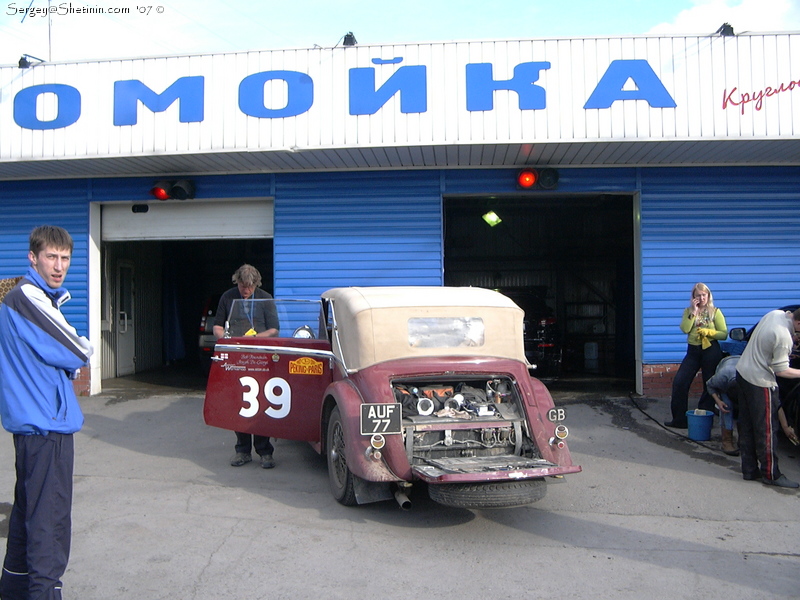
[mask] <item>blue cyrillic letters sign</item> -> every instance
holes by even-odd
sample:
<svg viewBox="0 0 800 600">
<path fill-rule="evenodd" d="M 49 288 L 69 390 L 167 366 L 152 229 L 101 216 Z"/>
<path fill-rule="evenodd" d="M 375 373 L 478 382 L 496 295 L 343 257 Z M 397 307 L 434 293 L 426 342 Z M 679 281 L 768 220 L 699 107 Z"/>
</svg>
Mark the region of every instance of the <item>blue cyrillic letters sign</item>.
<svg viewBox="0 0 800 600">
<path fill-rule="evenodd" d="M 276 119 L 298 116 L 312 109 L 315 93 L 314 82 L 309 74 L 295 71 L 277 70 L 250 74 L 240 81 L 238 93 L 238 107 L 244 114 L 255 118 Z M 399 66 L 381 86 L 376 88 L 376 70 L 373 66 L 349 69 L 349 115 L 374 115 L 393 97 L 399 96 L 399 107 L 402 114 L 427 112 L 427 67 L 423 65 Z M 163 112 L 179 100 L 179 122 L 200 122 L 204 120 L 205 77 L 201 76 L 187 76 L 178 79 L 159 95 L 139 80 L 114 81 L 113 122 L 115 126 L 136 125 L 139 101 L 152 112 Z M 465 65 L 466 109 L 472 111 L 493 111 L 495 91 L 505 90 L 517 93 L 519 110 L 541 110 L 547 107 L 545 87 L 536 84 L 543 70 L 551 69 L 550 61 L 520 63 L 514 66 L 512 79 L 494 80 L 492 63 L 471 63 Z M 617 100 L 644 100 L 653 108 L 674 108 L 677 104 L 646 60 L 613 60 L 584 105 L 584 109 L 609 109 Z M 34 130 L 44 130 L 68 127 L 81 117 L 81 95 L 75 87 L 63 84 L 43 84 L 21 89 L 14 98 L 13 118 L 18 127 Z M 265 92 L 266 83 L 280 79 L 287 87 L 286 105 L 282 107 L 268 107 Z M 38 119 L 36 105 L 41 94 L 55 94 L 57 104 L 57 116 L 48 121 Z M 372 63 L 389 68 L 402 62 L 402 56 L 389 59 L 373 58 Z M 630 80 L 636 85 L 635 91 L 622 89 Z"/>
<path fill-rule="evenodd" d="M 608 68 L 584 106 L 585 109 L 602 109 L 609 108 L 616 100 L 646 100 L 653 108 L 676 108 L 676 103 L 646 60 L 614 60 Z M 628 79 L 632 79 L 638 90 L 622 90 Z"/>
<path fill-rule="evenodd" d="M 349 75 L 349 99 L 350 105 L 349 114 L 354 115 L 369 115 L 374 114 L 395 94 L 400 93 L 400 109 L 402 113 L 421 113 L 427 111 L 427 97 L 426 66 L 402 66 L 379 88 L 375 90 L 375 68 L 351 68 Z"/>
<path fill-rule="evenodd" d="M 73 124 L 79 119 L 81 112 L 81 96 L 78 90 L 72 86 L 61 84 L 44 84 L 32 86 L 21 90 L 14 97 L 13 114 L 15 123 L 20 127 L 33 130 L 46 130 L 66 127 Z M 56 95 L 58 108 L 56 117 L 49 121 L 41 121 L 36 114 L 37 100 L 40 94 L 51 93 Z"/>
<path fill-rule="evenodd" d="M 162 112 L 179 99 L 179 122 L 199 122 L 204 120 L 204 76 L 190 76 L 179 78 L 160 95 L 154 92 L 139 80 L 116 81 L 114 85 L 114 126 L 135 125 L 137 121 L 137 100 L 154 112 Z"/>
<path fill-rule="evenodd" d="M 240 82 L 238 102 L 240 110 L 246 115 L 261 118 L 281 118 L 297 116 L 309 110 L 313 103 L 314 86 L 312 78 L 308 74 L 292 71 L 270 71 L 258 73 L 246 77 Z M 276 79 L 284 80 L 287 86 L 288 98 L 286 106 L 280 109 L 266 108 L 265 103 L 264 87 L 267 82 Z"/>
<path fill-rule="evenodd" d="M 493 109 L 494 90 L 511 90 L 517 93 L 520 110 L 529 110 L 544 109 L 546 105 L 546 94 L 545 89 L 534 84 L 538 79 L 541 70 L 550 68 L 550 62 L 530 62 L 517 65 L 514 69 L 514 76 L 508 81 L 494 81 L 493 76 L 493 66 L 489 63 L 466 64 L 467 111 L 489 111 Z"/>
</svg>

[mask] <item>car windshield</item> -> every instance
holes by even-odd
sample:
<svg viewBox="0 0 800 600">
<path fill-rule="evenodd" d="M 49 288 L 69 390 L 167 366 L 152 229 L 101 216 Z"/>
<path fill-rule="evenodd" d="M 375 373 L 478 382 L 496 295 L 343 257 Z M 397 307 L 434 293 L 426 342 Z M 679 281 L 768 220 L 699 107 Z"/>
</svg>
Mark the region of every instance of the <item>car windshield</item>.
<svg viewBox="0 0 800 600">
<path fill-rule="evenodd" d="M 316 338 L 327 338 L 325 329 L 321 325 L 321 300 L 250 299 L 233 301 L 225 323 L 225 337 L 252 336 L 270 329 L 277 329 L 279 337 Z"/>
</svg>

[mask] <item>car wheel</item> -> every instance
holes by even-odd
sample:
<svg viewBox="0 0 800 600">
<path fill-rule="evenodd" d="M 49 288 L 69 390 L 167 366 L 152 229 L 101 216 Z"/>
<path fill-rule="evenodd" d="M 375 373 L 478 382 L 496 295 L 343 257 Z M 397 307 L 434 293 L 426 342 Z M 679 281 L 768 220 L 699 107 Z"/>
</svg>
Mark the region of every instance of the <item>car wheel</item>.
<svg viewBox="0 0 800 600">
<path fill-rule="evenodd" d="M 354 477 L 347 465 L 345 436 L 339 409 L 335 407 L 331 413 L 327 429 L 326 450 L 329 481 L 332 494 L 337 501 L 343 505 L 350 506 L 357 504 L 354 487 Z"/>
<path fill-rule="evenodd" d="M 484 509 L 499 508 L 507 508 L 527 505 L 542 499 L 546 493 L 546 482 L 540 478 L 528 480 L 478 483 L 454 484 L 428 484 L 429 495 L 432 500 L 443 505 L 460 508 Z"/>
</svg>

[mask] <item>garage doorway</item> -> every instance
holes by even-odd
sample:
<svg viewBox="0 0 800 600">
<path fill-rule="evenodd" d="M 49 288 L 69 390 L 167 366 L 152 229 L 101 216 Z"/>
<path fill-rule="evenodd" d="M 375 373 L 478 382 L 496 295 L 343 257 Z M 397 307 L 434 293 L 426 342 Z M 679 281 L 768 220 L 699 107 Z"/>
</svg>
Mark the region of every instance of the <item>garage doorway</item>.
<svg viewBox="0 0 800 600">
<path fill-rule="evenodd" d="M 199 343 L 201 318 L 209 303 L 232 286 L 231 275 L 243 262 L 256 266 L 262 274 L 262 288 L 271 293 L 273 286 L 273 205 L 271 199 L 133 203 L 102 204 L 100 222 L 100 273 L 94 273 L 100 283 L 101 355 L 102 379 L 106 379 L 171 367 L 177 369 L 203 371 Z"/>
<path fill-rule="evenodd" d="M 515 299 L 526 312 L 526 329 L 546 318 L 554 331 L 560 363 L 547 363 L 543 378 L 578 376 L 605 376 L 635 381 L 635 345 L 636 301 L 634 266 L 634 196 L 627 194 L 562 195 L 537 195 L 507 198 L 469 197 L 449 197 L 444 199 L 444 280 L 446 285 L 483 287 L 500 290 Z M 501 221 L 491 227 L 482 217 L 492 210 Z"/>
<path fill-rule="evenodd" d="M 262 274 L 262 288 L 271 293 L 273 285 L 272 270 L 273 239 L 251 240 L 145 241 L 105 242 L 102 247 L 101 253 L 105 274 L 102 289 L 103 303 L 103 379 L 144 372 L 168 366 L 202 371 L 198 341 L 200 320 L 208 304 L 232 286 L 231 277 L 235 270 L 245 262 L 256 266 Z M 125 331 L 134 357 L 123 360 L 128 354 L 119 342 L 124 329 L 121 312 L 125 313 L 128 324 L 136 322 L 136 327 Z M 119 289 L 131 294 L 128 300 L 118 297 Z M 118 278 L 118 272 L 127 274 L 125 285 Z M 117 310 L 125 302 L 126 311 Z"/>
</svg>

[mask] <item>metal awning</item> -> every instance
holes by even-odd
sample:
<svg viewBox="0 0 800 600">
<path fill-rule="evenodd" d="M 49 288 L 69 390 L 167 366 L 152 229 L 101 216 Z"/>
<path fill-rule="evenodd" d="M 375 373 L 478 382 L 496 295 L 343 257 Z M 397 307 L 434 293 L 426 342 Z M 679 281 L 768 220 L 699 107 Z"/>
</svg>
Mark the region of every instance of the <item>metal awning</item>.
<svg viewBox="0 0 800 600">
<path fill-rule="evenodd" d="M 47 160 L 27 160 L 0 162 L 0 180 L 58 179 L 92 177 L 194 175 L 409 169 L 474 168 L 510 168 L 531 165 L 562 167 L 610 167 L 617 166 L 640 167 L 739 166 L 800 166 L 800 139 L 782 139 L 754 139 L 579 142 L 556 143 L 449 145 L 340 148 L 282 151 L 205 153 Z"/>
</svg>

